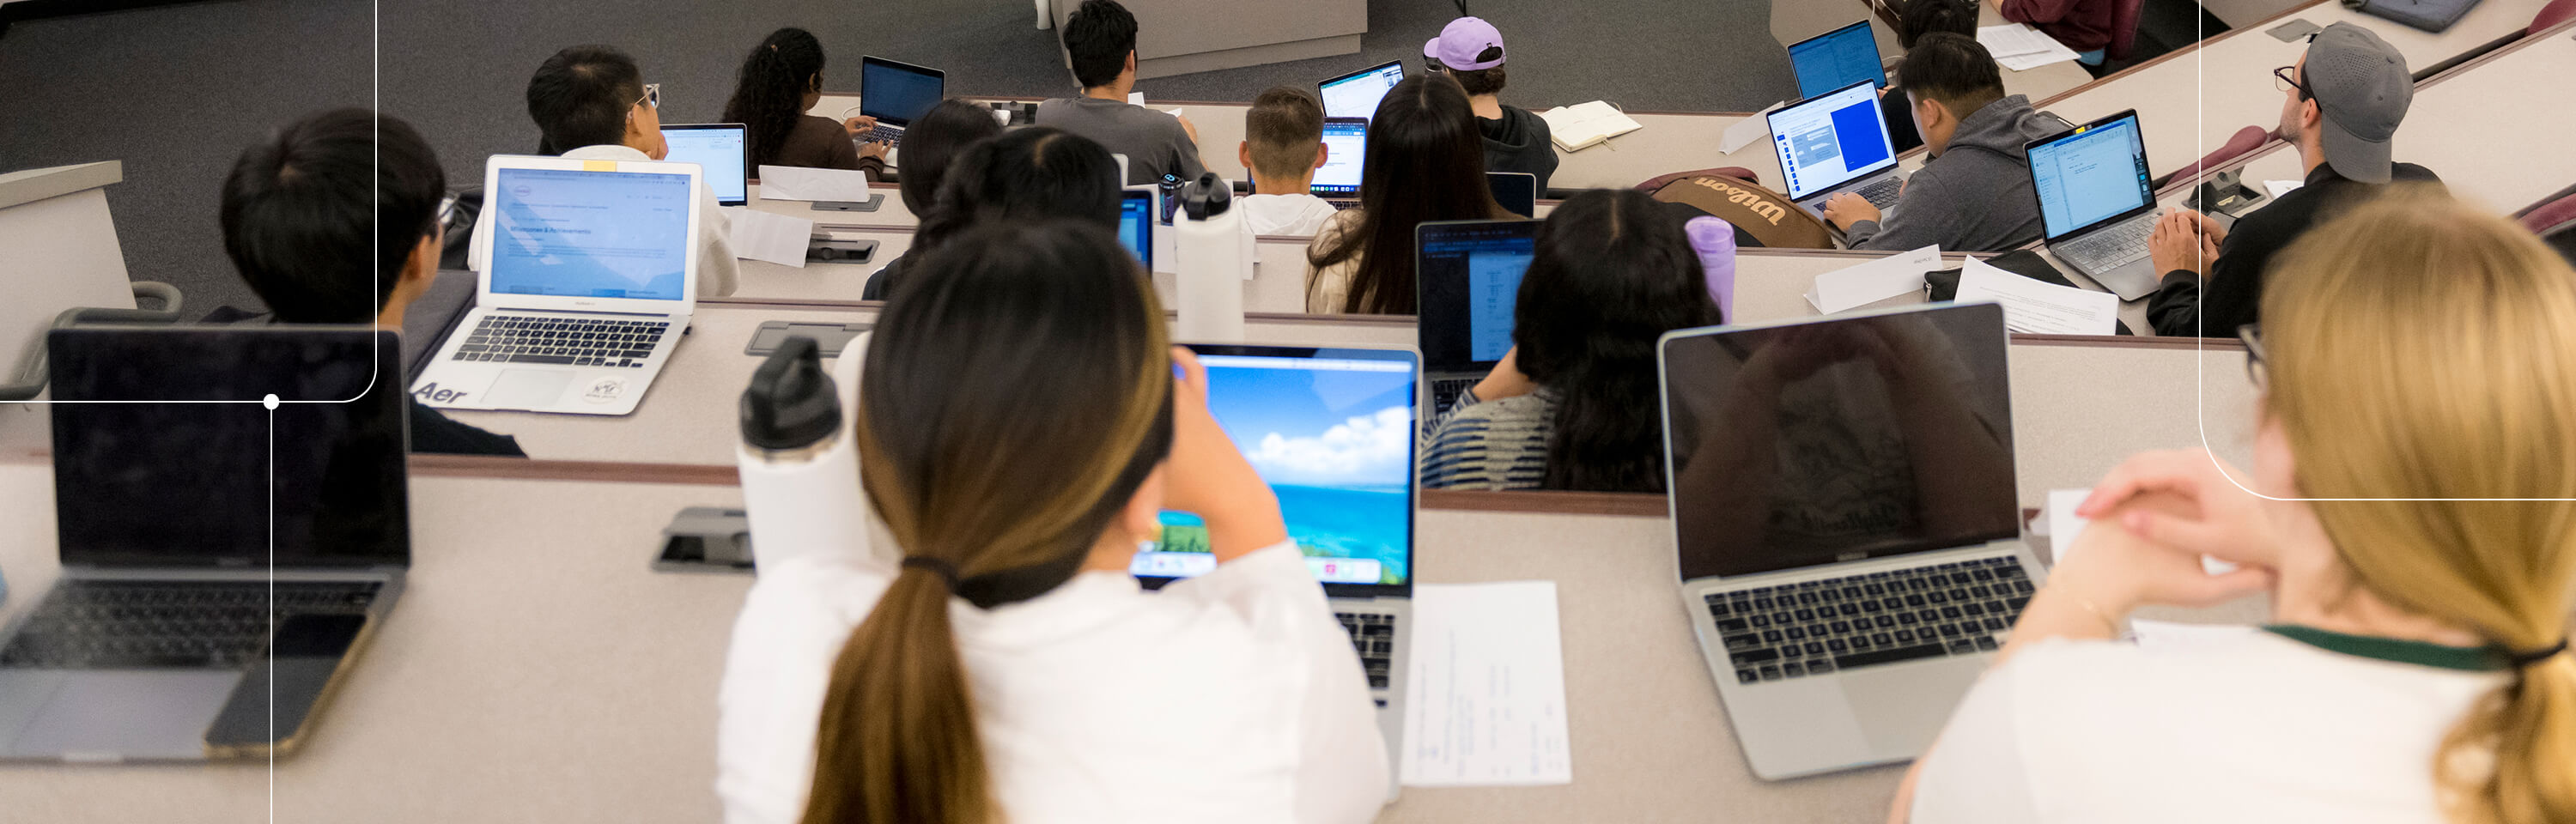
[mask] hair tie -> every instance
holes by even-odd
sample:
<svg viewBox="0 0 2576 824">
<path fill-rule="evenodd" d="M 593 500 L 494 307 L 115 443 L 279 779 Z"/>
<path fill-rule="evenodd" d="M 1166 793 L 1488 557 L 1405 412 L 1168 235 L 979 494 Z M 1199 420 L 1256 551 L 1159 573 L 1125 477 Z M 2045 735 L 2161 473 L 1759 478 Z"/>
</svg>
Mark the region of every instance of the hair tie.
<svg viewBox="0 0 2576 824">
<path fill-rule="evenodd" d="M 2525 652 L 2506 651 L 2506 657 L 2513 668 L 2520 669 L 2544 662 L 2564 652 L 2570 647 L 2567 638 L 2563 638 L 2554 645 L 2543 649 Z"/>
<path fill-rule="evenodd" d="M 957 588 L 959 577 L 957 567 L 952 563 L 943 559 L 925 556 L 907 556 L 901 560 L 900 565 L 905 568 L 916 568 L 929 570 L 938 576 L 947 590 L 953 593 Z"/>
</svg>

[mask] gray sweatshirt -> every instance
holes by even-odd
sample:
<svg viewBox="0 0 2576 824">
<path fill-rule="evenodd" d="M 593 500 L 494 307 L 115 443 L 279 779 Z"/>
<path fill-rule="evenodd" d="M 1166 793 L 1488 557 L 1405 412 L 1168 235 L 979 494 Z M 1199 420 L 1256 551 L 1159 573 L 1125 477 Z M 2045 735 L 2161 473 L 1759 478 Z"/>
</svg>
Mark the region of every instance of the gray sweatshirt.
<svg viewBox="0 0 2576 824">
<path fill-rule="evenodd" d="M 1852 249 L 1909 250 L 1936 243 L 1945 251 L 2004 252 L 2040 239 L 2044 231 L 2029 177 L 2025 143 L 2063 131 L 2067 123 L 2054 115 L 2035 112 L 2024 95 L 2008 95 L 1981 108 L 1963 120 L 1943 153 L 1929 160 L 1909 178 L 1896 207 L 1889 212 L 1885 223 L 1861 220 L 1848 229 L 1845 242 Z"/>
</svg>

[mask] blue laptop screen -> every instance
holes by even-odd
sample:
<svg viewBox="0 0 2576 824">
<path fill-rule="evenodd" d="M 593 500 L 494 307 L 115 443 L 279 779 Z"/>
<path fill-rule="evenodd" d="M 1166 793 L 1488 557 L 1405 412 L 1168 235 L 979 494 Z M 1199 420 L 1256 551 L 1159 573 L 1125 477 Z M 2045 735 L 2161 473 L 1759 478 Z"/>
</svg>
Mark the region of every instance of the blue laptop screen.
<svg viewBox="0 0 2576 824">
<path fill-rule="evenodd" d="M 944 92 L 944 73 L 873 58 L 863 58 L 861 82 L 861 114 L 895 125 L 907 125 L 921 117 L 940 101 Z"/>
<path fill-rule="evenodd" d="M 1322 196 L 1351 196 L 1357 193 L 1363 178 L 1367 125 L 1366 119 L 1331 118 L 1324 123 L 1322 141 L 1327 150 L 1326 163 L 1317 169 L 1310 187 L 1311 193 Z"/>
<path fill-rule="evenodd" d="M 2152 203 L 2153 194 L 2137 118 L 2132 115 L 2084 128 L 2030 148 L 2028 154 L 2047 236 L 2055 240 Z"/>
<path fill-rule="evenodd" d="M 492 292 L 505 294 L 675 300 L 685 298 L 686 266 L 695 250 L 687 219 L 696 199 L 685 174 L 502 168 L 485 214 L 494 224 L 488 271 Z"/>
<path fill-rule="evenodd" d="M 1820 97 L 1813 98 L 1768 114 L 1768 121 L 1792 200 L 1803 200 L 1813 194 L 1895 165 L 1896 161 L 1875 92 L 1868 83 L 1856 83 Z"/>
<path fill-rule="evenodd" d="M 1319 84 L 1319 92 L 1327 117 L 1372 117 L 1382 97 L 1404 78 L 1401 62 L 1390 62 L 1364 71 L 1328 80 Z"/>
<path fill-rule="evenodd" d="M 1489 367 L 1512 348 L 1517 292 L 1533 257 L 1536 233 L 1543 224 L 1536 221 L 1507 220 L 1424 224 L 1417 228 L 1420 344 L 1427 371 L 1449 372 Z"/>
<path fill-rule="evenodd" d="M 1317 579 L 1328 584 L 1401 585 L 1410 580 L 1415 371 L 1409 352 L 1373 350 L 1297 350 L 1314 356 L 1217 354 L 1223 347 L 1201 347 L 1199 358 L 1207 370 L 1210 411 L 1278 497 L 1289 533 Z M 1167 512 L 1160 543 L 1136 556 L 1130 572 L 1145 578 L 1187 577 L 1214 569 L 1204 522 L 1192 514 Z"/>
<path fill-rule="evenodd" d="M 721 205 L 743 205 L 747 199 L 746 160 L 746 141 L 743 127 L 738 125 L 694 126 L 664 126 L 663 133 L 668 150 L 666 161 L 695 163 L 701 166 L 703 181 Z"/>
<path fill-rule="evenodd" d="M 1876 87 L 1885 87 L 1887 81 L 1871 28 L 1865 20 L 1815 38 L 1799 42 L 1788 49 L 1798 81 L 1800 97 L 1814 97 L 1854 83 L 1869 81 Z"/>
<path fill-rule="evenodd" d="M 1155 193 L 1150 191 L 1128 190 L 1122 192 L 1119 231 L 1119 237 L 1122 243 L 1147 271 L 1151 271 L 1153 208 Z"/>
</svg>

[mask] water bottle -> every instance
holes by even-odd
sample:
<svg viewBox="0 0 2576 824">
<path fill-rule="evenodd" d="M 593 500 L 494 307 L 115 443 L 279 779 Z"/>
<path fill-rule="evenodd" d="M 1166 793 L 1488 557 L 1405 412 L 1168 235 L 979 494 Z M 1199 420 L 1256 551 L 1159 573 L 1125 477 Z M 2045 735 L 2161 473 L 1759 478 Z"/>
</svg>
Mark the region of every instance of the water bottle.
<svg viewBox="0 0 2576 824">
<path fill-rule="evenodd" d="M 1732 323 L 1737 319 L 1731 305 L 1734 288 L 1736 247 L 1735 228 L 1723 219 L 1711 215 L 1690 219 L 1685 226 L 1688 238 L 1703 267 L 1708 290 L 1727 322 Z"/>
<path fill-rule="evenodd" d="M 741 442 L 737 448 L 738 468 L 757 565 L 764 567 L 787 557 L 806 554 L 863 555 L 869 553 L 868 506 L 861 489 L 856 448 L 844 422 L 841 400 L 833 379 L 821 366 L 818 346 L 812 338 L 791 335 L 756 371 L 740 399 Z M 865 338 L 845 346 L 843 360 L 858 358 Z"/>
<path fill-rule="evenodd" d="M 1174 333 L 1176 340 L 1209 343 L 1241 342 L 1245 337 L 1243 290 L 1254 260 L 1248 232 L 1241 210 L 1235 208 L 1230 183 L 1211 171 L 1183 187 L 1180 193 L 1180 212 L 1175 221 L 1177 317 Z"/>
</svg>

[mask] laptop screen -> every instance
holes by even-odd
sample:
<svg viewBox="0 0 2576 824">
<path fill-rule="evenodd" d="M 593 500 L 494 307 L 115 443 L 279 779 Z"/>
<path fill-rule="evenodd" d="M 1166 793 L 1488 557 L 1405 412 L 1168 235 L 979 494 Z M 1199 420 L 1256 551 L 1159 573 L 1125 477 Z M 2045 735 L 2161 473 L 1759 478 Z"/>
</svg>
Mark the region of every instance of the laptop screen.
<svg viewBox="0 0 2576 824">
<path fill-rule="evenodd" d="M 2031 173 L 2047 237 L 2052 241 L 2153 206 L 2154 198 L 2138 120 L 2133 110 L 2082 126 L 2073 131 L 2028 146 Z"/>
<path fill-rule="evenodd" d="M 1865 20 L 1789 46 L 1788 51 L 1798 81 L 1800 97 L 1814 97 L 1857 82 L 1867 81 L 1882 89 L 1888 83 L 1870 24 Z"/>
<path fill-rule="evenodd" d="M 1518 287 L 1534 255 L 1535 238 L 1543 222 L 1526 220 L 1427 222 L 1416 227 L 1419 345 L 1427 371 L 1444 373 L 1488 369 L 1511 349 Z"/>
<path fill-rule="evenodd" d="M 1492 193 L 1498 204 L 1508 211 L 1526 218 L 1534 218 L 1537 195 L 1535 175 L 1530 173 L 1510 172 L 1487 172 L 1487 179 Z"/>
<path fill-rule="evenodd" d="M 686 268 L 696 249 L 687 218 L 696 201 L 686 174 L 503 167 L 497 170 L 498 187 L 489 195 L 484 217 L 495 222 L 488 275 L 494 294 L 677 300 L 685 299 Z"/>
<path fill-rule="evenodd" d="M 1416 366 L 1410 353 L 1399 350 L 1193 345 L 1206 369 L 1210 411 L 1279 499 L 1290 538 L 1297 543 L 1312 573 L 1337 597 L 1409 593 L 1413 532 L 1413 466 Z M 1203 522 L 1192 514 L 1165 512 L 1161 542 L 1136 555 L 1130 571 L 1152 585 L 1214 569 Z"/>
<path fill-rule="evenodd" d="M 1883 556 L 1972 546 L 2019 535 L 2003 313 L 1996 304 L 1975 302 L 1754 328 L 1724 327 L 1670 333 L 1659 347 L 1670 489 L 1682 579 L 1743 575 Z"/>
<path fill-rule="evenodd" d="M 739 206 L 747 203 L 747 156 L 745 128 L 742 124 L 706 124 L 666 125 L 662 129 L 668 151 L 665 161 L 696 163 L 702 167 L 702 179 L 720 205 Z"/>
<path fill-rule="evenodd" d="M 55 330 L 47 337 L 51 377 L 55 499 L 61 559 L 66 564 L 259 568 L 270 563 L 272 505 L 276 566 L 405 564 L 409 559 L 405 459 L 405 395 L 396 336 L 359 327 L 83 328 Z M 283 402 L 272 412 L 257 401 L 271 393 Z M 78 403 L 74 401 L 148 401 L 137 403 Z"/>
<path fill-rule="evenodd" d="M 1368 120 L 1364 117 L 1328 117 L 1323 124 L 1322 141 L 1327 150 L 1326 163 L 1318 168 L 1310 185 L 1310 192 L 1319 196 L 1356 196 L 1363 179 Z"/>
<path fill-rule="evenodd" d="M 1121 193 L 1119 236 L 1122 243 L 1148 272 L 1152 270 L 1152 229 L 1154 222 L 1154 207 L 1156 192 L 1150 189 L 1124 189 Z"/>
<path fill-rule="evenodd" d="M 1378 66 L 1323 81 L 1318 86 L 1326 117 L 1346 117 L 1371 118 L 1382 97 L 1404 78 L 1401 61 L 1392 61 Z"/>
<path fill-rule="evenodd" d="M 1866 175 L 1893 167 L 1897 162 L 1874 90 L 1869 82 L 1859 82 L 1769 113 L 1766 117 L 1792 200 L 1799 200 Z"/>
<path fill-rule="evenodd" d="M 944 93 L 944 72 L 937 70 L 871 57 L 863 57 L 861 79 L 861 114 L 884 122 L 889 125 L 905 126 L 924 115 L 941 100 Z"/>
</svg>

